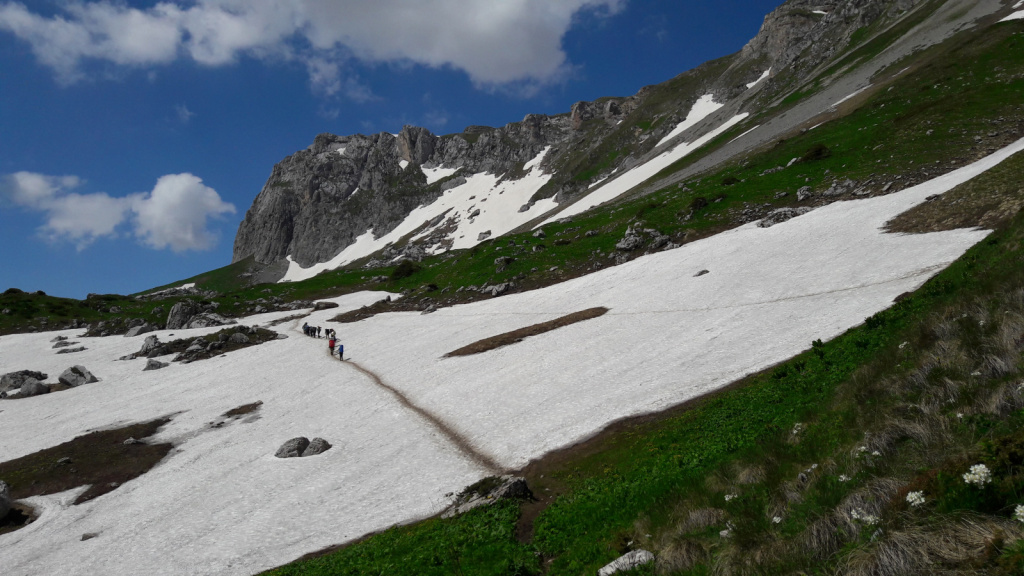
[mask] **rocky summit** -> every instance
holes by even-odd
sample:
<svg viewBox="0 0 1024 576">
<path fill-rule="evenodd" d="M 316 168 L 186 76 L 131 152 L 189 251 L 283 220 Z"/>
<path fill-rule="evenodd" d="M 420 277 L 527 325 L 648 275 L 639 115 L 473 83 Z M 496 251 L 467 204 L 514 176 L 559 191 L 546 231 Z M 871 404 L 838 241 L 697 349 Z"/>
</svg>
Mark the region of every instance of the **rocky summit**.
<svg viewBox="0 0 1024 576">
<path fill-rule="evenodd" d="M 415 208 L 432 203 L 448 190 L 465 184 L 467 176 L 492 173 L 502 181 L 522 178 L 525 165 L 548 148 L 540 167 L 548 177 L 517 210 L 524 211 L 541 199 L 552 198 L 557 204 L 550 214 L 585 195 L 595 184 L 664 152 L 666 135 L 674 142 L 691 141 L 710 132 L 726 118 L 756 111 L 786 96 L 852 43 L 857 30 L 888 25 L 919 4 L 921 0 L 792 0 L 767 15 L 758 34 L 739 52 L 705 64 L 659 85 L 643 87 L 635 95 L 575 103 L 567 113 L 553 116 L 534 114 L 502 127 L 470 126 L 460 133 L 437 136 L 424 128 L 406 125 L 398 134 L 340 136 L 326 133 L 317 136 L 310 147 L 279 161 L 240 225 L 234 242 L 233 263 L 252 258 L 257 279 L 274 281 L 285 275 L 287 257 L 303 267 L 329 261 L 367 232 L 378 239 L 399 226 Z M 447 235 L 459 219 L 453 212 L 422 223 L 421 229 L 436 231 L 421 239 L 422 247 L 411 241 L 384 254 L 388 261 L 404 258 L 419 260 L 429 246 L 442 250 L 452 242 Z M 472 234 L 480 242 L 501 234 L 487 230 Z M 698 120 L 675 133 L 688 120 Z"/>
</svg>

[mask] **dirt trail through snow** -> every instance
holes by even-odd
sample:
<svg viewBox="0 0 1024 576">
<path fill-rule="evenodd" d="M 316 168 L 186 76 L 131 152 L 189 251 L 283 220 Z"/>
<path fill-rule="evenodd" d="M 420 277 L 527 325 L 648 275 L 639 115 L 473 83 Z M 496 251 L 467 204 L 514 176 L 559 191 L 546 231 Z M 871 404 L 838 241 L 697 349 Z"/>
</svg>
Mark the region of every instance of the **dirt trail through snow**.
<svg viewBox="0 0 1024 576">
<path fill-rule="evenodd" d="M 491 473 L 497 475 L 506 471 L 487 455 L 477 450 L 468 439 L 443 420 L 429 411 L 416 405 L 398 390 L 388 385 L 376 374 L 353 361 L 347 359 L 346 364 L 351 366 L 372 380 L 375 384 L 391 393 L 397 399 L 401 405 L 414 412 L 425 420 L 442 434 L 466 456 Z"/>
</svg>

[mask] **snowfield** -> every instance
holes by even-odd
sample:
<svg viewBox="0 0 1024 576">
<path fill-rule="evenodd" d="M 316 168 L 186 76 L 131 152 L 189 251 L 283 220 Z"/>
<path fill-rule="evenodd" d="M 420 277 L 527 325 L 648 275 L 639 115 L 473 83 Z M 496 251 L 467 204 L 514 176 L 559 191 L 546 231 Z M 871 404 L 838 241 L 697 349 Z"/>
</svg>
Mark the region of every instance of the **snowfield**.
<svg viewBox="0 0 1024 576">
<path fill-rule="evenodd" d="M 832 204 L 764 230 L 753 224 L 547 288 L 421 314 L 394 312 L 352 324 L 327 324 L 331 316 L 381 299 L 385 293 L 359 293 L 334 299 L 342 308 L 312 313 L 305 320 L 315 325 L 336 327 L 349 357 L 505 468 L 516 468 L 548 451 L 588 438 L 613 420 L 670 407 L 793 356 L 818 338 L 830 339 L 890 305 L 896 295 L 913 290 L 988 234 L 980 229 L 914 235 L 885 234 L 880 227 L 896 215 L 983 172 L 1024 147 L 1024 139 L 979 162 L 897 194 Z M 86 432 L 170 415 L 173 419 L 156 438 L 177 446 L 162 463 L 146 474 L 82 505 L 70 506 L 78 491 L 30 499 L 42 515 L 34 524 L 0 537 L 0 574 L 250 574 L 284 563 L 305 553 L 438 512 L 449 502 L 444 495 L 489 474 L 427 419 L 415 413 L 354 367 L 327 356 L 325 341 L 302 336 L 300 319 L 274 328 L 290 337 L 190 364 L 142 373 L 145 360 L 119 361 L 115 358 L 138 350 L 144 337 L 78 338 L 89 350 L 58 357 L 49 342 L 57 333 L 75 337 L 77 330 L 0 337 L 0 373 L 23 369 L 47 371 L 51 381 L 72 363 L 87 366 L 101 382 L 29 399 L 0 402 L 0 462 L 62 443 Z M 444 354 L 474 341 L 594 306 L 610 307 L 608 314 L 472 357 L 442 358 Z M 272 455 L 284 440 L 300 435 L 325 437 L 335 447 L 320 456 L 283 460 Z M 227 409 L 262 400 L 259 415 L 210 428 Z M 244 319 L 244 324 L 263 324 L 294 312 L 277 312 Z M 218 330 L 171 331 L 179 338 Z"/>
</svg>

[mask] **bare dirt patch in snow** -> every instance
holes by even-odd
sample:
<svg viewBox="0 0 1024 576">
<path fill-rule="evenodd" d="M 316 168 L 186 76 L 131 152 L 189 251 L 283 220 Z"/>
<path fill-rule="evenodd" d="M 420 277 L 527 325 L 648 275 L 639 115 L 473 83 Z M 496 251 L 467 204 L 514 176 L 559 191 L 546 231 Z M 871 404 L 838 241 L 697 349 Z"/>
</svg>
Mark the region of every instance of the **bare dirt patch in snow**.
<svg viewBox="0 0 1024 576">
<path fill-rule="evenodd" d="M 166 456 L 174 446 L 168 443 L 150 444 L 139 440 L 153 435 L 164 425 L 171 421 L 168 417 L 115 429 L 91 432 L 59 445 L 0 464 L 0 478 L 10 486 L 12 500 L 19 500 L 34 496 L 60 493 L 83 485 L 92 485 L 76 499 L 74 504 L 82 503 L 112 491 L 126 482 L 145 474 Z"/>
<path fill-rule="evenodd" d="M 478 341 L 448 353 L 444 357 L 463 356 L 477 354 L 519 342 L 528 337 L 537 335 L 566 326 L 601 316 L 608 312 L 608 307 L 595 307 L 566 315 L 553 320 L 536 324 L 487 338 Z"/>
</svg>

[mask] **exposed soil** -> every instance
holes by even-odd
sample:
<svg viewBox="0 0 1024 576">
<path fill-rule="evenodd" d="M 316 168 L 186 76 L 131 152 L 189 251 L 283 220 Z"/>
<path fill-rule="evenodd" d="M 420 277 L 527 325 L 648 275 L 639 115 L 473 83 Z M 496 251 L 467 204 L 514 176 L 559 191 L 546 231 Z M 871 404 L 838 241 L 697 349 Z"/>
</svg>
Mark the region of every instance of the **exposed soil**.
<svg viewBox="0 0 1024 576">
<path fill-rule="evenodd" d="M 173 361 L 189 362 L 211 358 L 229 352 L 257 345 L 273 340 L 278 337 L 278 333 L 262 328 L 258 328 L 254 331 L 245 326 L 238 325 L 226 328 L 217 332 L 200 337 L 188 339 L 178 339 L 162 344 L 156 353 L 161 356 L 172 353 L 178 354 Z M 202 340 L 206 341 L 207 349 L 201 352 L 185 355 L 186 350 L 197 340 Z M 230 337 L 236 333 L 241 333 L 247 337 L 248 342 L 231 342 Z"/>
<path fill-rule="evenodd" d="M 73 504 L 78 504 L 114 490 L 122 484 L 149 471 L 169 453 L 172 447 L 169 443 L 151 444 L 139 440 L 153 435 L 171 419 L 165 418 L 115 429 L 91 432 L 54 447 L 45 449 L 17 459 L 0 463 L 0 478 L 9 485 L 12 499 L 17 500 L 39 495 L 58 493 L 83 485 L 92 485 Z M 137 441 L 125 443 L 130 437 Z"/>
<path fill-rule="evenodd" d="M 602 316 L 609 310 L 605 307 L 595 307 L 566 315 L 556 319 L 536 324 L 477 341 L 473 343 L 448 353 L 445 357 L 472 355 L 484 352 L 519 342 L 528 337 L 537 335 L 579 322 Z"/>
</svg>

